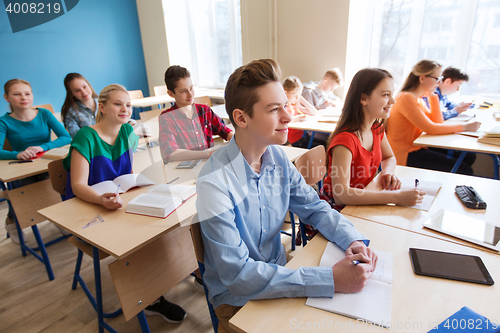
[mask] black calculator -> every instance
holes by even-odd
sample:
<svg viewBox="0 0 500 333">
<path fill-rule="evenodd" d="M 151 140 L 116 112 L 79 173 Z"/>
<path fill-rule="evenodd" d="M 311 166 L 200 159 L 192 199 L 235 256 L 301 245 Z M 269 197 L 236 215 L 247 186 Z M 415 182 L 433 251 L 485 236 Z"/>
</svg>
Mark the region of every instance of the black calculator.
<svg viewBox="0 0 500 333">
<path fill-rule="evenodd" d="M 176 167 L 176 169 L 191 169 L 198 165 L 201 161 L 201 159 L 197 159 L 199 160 L 194 160 L 184 161 L 180 162 Z"/>
</svg>

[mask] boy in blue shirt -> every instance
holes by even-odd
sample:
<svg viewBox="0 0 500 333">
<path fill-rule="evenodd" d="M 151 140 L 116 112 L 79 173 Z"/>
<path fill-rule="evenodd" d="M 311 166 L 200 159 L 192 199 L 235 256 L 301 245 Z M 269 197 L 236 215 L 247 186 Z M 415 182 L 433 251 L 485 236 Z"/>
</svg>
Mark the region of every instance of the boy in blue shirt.
<svg viewBox="0 0 500 333">
<path fill-rule="evenodd" d="M 198 202 L 197 206 L 205 252 L 204 258 L 205 270 L 203 280 L 209 292 L 209 299 L 219 320 L 219 332 L 231 331 L 228 324 L 230 318 L 249 300 L 289 297 L 332 297 L 335 292 L 360 292 L 375 267 L 377 258 L 373 251 L 367 248 L 369 241 L 354 229 L 353 224 L 319 198 L 316 192 L 307 184 L 279 146 L 286 142 L 291 117 L 285 109 L 287 99 L 281 84 L 279 67 L 273 59 L 255 60 L 235 70 L 227 82 L 225 93 L 226 108 L 231 122 L 235 128 L 235 134 L 228 144 L 213 154 L 201 171 L 197 183 Z M 285 268 L 286 260 L 285 250 L 280 240 L 280 232 L 288 208 L 303 220 L 318 229 L 327 239 L 336 243 L 345 251 L 346 257 L 331 268 L 325 267 L 302 267 L 296 270 Z M 353 265 L 351 260 L 360 260 L 363 264 Z"/>
<path fill-rule="evenodd" d="M 459 90 L 461 85 L 465 82 L 468 82 L 469 78 L 465 72 L 457 68 L 451 67 L 447 67 L 442 73 L 442 77 L 435 92 L 439 97 L 441 109 L 445 120 L 455 117 L 459 114 L 467 110 L 471 107 L 472 103 L 467 103 L 463 102 L 458 104 L 449 100 L 447 96 L 454 93 Z M 423 97 L 429 107 L 430 107 L 427 98 Z"/>
</svg>

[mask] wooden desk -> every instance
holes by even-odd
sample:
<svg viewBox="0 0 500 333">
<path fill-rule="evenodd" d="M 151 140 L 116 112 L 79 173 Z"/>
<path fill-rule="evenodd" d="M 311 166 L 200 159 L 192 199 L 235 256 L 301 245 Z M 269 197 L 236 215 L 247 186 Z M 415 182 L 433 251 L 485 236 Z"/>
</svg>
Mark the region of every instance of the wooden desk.
<svg viewBox="0 0 500 333">
<path fill-rule="evenodd" d="M 27 246 L 22 240 L 20 245 L 22 256 L 26 256 L 28 252 L 33 255 L 45 265 L 49 279 L 53 281 L 54 277 L 48 255 L 46 251 L 46 247 L 62 239 L 61 237 L 49 242 L 45 244 L 40 235 L 37 224 L 45 220 L 42 216 L 37 213 L 37 210 L 44 208 L 62 201 L 59 195 L 53 189 L 50 180 L 44 180 L 35 183 L 20 187 L 14 188 L 12 184 L 8 184 L 8 191 L 3 191 L 2 196 L 9 200 L 9 202 L 15 214 L 16 224 L 19 236 L 22 237 L 22 229 L 31 227 L 40 251 L 40 256 L 35 251 L 37 250 Z M 62 147 L 53 149 L 46 152 L 42 157 L 27 163 L 8 164 L 12 160 L 0 160 L 0 181 L 7 183 L 15 182 L 28 177 L 42 174 L 48 171 L 48 164 L 54 159 L 59 159 L 67 155 L 70 146 L 68 145 Z"/>
<path fill-rule="evenodd" d="M 442 135 L 429 135 L 424 133 L 414 141 L 414 145 L 421 146 L 457 150 L 462 151 L 462 153 L 451 172 L 456 172 L 466 153 L 467 152 L 481 153 L 490 155 L 493 158 L 494 166 L 495 179 L 499 179 L 499 162 L 498 155 L 500 155 L 500 146 L 482 143 L 475 137 L 458 134 L 458 133 Z M 467 115 L 476 114 L 476 119 L 482 123 L 480 130 L 488 130 L 495 126 L 500 125 L 500 122 L 493 119 L 493 110 L 474 109 L 476 110 L 468 110 Z M 445 122 L 456 122 L 453 117 Z"/>
<path fill-rule="evenodd" d="M 500 257 L 456 244 L 351 217 L 349 217 L 357 229 L 371 240 L 370 248 L 390 252 L 394 255 L 393 275 L 391 331 L 410 332 L 426 332 L 444 320 L 464 306 L 468 306 L 496 323 L 500 323 L 500 314 L 498 307 L 500 272 Z M 249 301 L 230 321 L 230 325 L 239 332 L 293 332 L 301 330 L 315 332 L 327 331 L 350 332 L 388 332 L 387 329 L 363 323 L 359 323 L 354 319 L 306 306 L 306 298 L 285 298 L 269 300 Z M 476 255 L 481 257 L 496 284 L 492 286 L 487 286 L 415 275 L 412 270 L 408 250 L 412 247 Z M 318 235 L 285 266 L 294 269 L 299 267 L 318 266 L 322 254 L 327 242 L 321 235 Z M 307 325 L 315 326 L 320 329 L 306 329 Z"/>
<path fill-rule="evenodd" d="M 108 265 L 112 276 L 126 321 L 137 315 L 144 331 L 148 331 L 143 309 L 181 281 L 198 267 L 190 237 L 189 228 L 180 228 L 180 222 L 189 221 L 196 212 L 196 196 L 189 199 L 165 219 L 147 216 L 125 213 L 128 202 L 139 194 L 147 191 L 152 187 L 145 187 L 131 190 L 121 195 L 124 205 L 120 210 L 111 211 L 99 205 L 86 202 L 78 198 L 73 198 L 42 210 L 38 212 L 57 225 L 93 246 L 94 275 L 96 283 L 96 296 L 97 312 L 100 332 L 105 328 L 110 330 L 109 324 L 104 323 L 102 297 L 100 283 L 100 273 L 99 250 L 111 255 L 118 260 Z M 141 172 L 151 179 L 164 181 L 162 177 L 168 173 L 168 177 L 182 176 L 188 172 L 167 166 L 163 167 L 163 163 L 157 163 Z M 104 221 L 89 225 L 91 221 L 95 220 L 99 217 Z M 157 169 L 166 168 L 165 173 Z M 186 177 L 192 179 L 191 175 Z"/>
<path fill-rule="evenodd" d="M 175 99 L 171 97 L 168 95 L 162 95 L 158 96 L 154 96 L 136 99 L 132 99 L 130 104 L 134 107 L 139 107 L 141 108 L 154 106 L 159 104 L 163 104 L 175 102 Z"/>
<path fill-rule="evenodd" d="M 477 246 L 477 245 L 442 234 L 433 231 L 422 226 L 423 222 L 433 215 L 438 211 L 442 209 L 450 210 L 460 214 L 483 220 L 491 224 L 499 225 L 500 207 L 497 203 L 500 196 L 500 182 L 496 180 L 435 171 L 430 170 L 398 166 L 396 168 L 396 175 L 401 178 L 415 178 L 423 180 L 443 183 L 429 211 L 425 211 L 401 206 L 387 205 L 377 205 L 347 206 L 342 210 L 342 214 L 356 217 L 402 229 L 425 235 L 434 237 L 465 245 L 482 249 L 486 252 L 491 250 Z M 457 197 L 455 193 L 455 185 L 469 185 L 475 188 L 488 205 L 487 210 L 479 210 L 466 208 Z"/>
</svg>

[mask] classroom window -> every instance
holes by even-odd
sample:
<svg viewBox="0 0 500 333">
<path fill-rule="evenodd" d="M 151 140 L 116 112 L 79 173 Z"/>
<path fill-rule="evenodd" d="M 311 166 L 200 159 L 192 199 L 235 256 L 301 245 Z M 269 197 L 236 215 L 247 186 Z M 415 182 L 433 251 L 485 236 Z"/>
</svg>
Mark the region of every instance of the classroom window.
<svg viewBox="0 0 500 333">
<path fill-rule="evenodd" d="M 479 95 L 486 98 L 500 98 L 500 66 L 498 66 L 498 35 L 500 35 L 500 1 L 496 0 L 351 0 L 347 53 L 346 78 L 352 77 L 356 71 L 364 67 L 380 67 L 389 70 L 395 79 L 396 90 L 400 87 L 414 64 L 424 58 L 439 61 L 444 67 L 451 66 L 463 69 L 469 74 L 470 80 L 461 90 L 462 96 Z M 351 37 L 357 40 L 357 45 L 350 41 Z"/>
<path fill-rule="evenodd" d="M 240 17 L 240 0 L 187 0 L 183 1 L 173 0 L 162 0 L 169 58 L 169 63 L 186 67 L 191 73 L 193 82 L 196 86 L 222 88 L 233 71 L 242 64 L 241 28 Z"/>
</svg>

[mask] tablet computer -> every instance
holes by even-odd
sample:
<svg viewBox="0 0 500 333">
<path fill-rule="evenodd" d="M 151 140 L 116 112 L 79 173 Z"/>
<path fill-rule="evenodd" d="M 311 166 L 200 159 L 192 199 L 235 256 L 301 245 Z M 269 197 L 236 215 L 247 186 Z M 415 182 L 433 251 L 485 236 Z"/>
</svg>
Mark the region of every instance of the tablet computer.
<svg viewBox="0 0 500 333">
<path fill-rule="evenodd" d="M 440 210 L 433 216 L 424 222 L 423 226 L 430 229 L 459 238 L 496 251 L 500 251 L 500 227 L 475 218 L 463 215 L 450 211 L 444 210 Z"/>
<path fill-rule="evenodd" d="M 414 272 L 419 275 L 455 280 L 488 285 L 493 285 L 494 282 L 480 257 L 468 255 L 444 252 L 413 248 L 410 248 L 409 251 Z"/>
<path fill-rule="evenodd" d="M 198 165 L 201 161 L 201 159 L 197 159 L 199 160 L 193 160 L 183 161 L 179 163 L 176 167 L 176 169 L 191 169 Z"/>
</svg>

